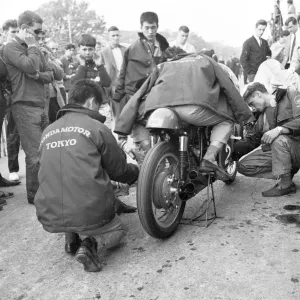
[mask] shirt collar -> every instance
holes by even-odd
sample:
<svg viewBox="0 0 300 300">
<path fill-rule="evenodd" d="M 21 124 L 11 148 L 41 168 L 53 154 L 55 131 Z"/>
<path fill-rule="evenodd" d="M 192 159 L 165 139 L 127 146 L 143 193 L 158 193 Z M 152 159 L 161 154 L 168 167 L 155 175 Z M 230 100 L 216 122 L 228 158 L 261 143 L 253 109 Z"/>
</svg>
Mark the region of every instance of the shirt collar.
<svg viewBox="0 0 300 300">
<path fill-rule="evenodd" d="M 15 40 L 23 46 L 27 48 L 28 48 L 28 46 L 26 42 L 18 37 L 19 36 L 15 36 Z"/>
</svg>

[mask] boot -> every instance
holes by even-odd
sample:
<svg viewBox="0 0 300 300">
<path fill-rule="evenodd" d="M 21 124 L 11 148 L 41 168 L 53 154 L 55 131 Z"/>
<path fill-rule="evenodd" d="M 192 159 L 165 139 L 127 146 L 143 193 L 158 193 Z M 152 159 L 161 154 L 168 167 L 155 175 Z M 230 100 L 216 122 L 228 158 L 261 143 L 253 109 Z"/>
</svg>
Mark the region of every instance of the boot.
<svg viewBox="0 0 300 300">
<path fill-rule="evenodd" d="M 79 234 L 73 232 L 69 232 L 65 234 L 65 251 L 66 253 L 74 255 L 80 246 L 82 241 L 81 240 L 79 236 Z"/>
<path fill-rule="evenodd" d="M 77 251 L 75 258 L 78 262 L 82 263 L 86 272 L 97 272 L 101 271 L 103 265 L 100 261 L 98 257 L 97 250 L 97 242 L 94 237 L 88 237 L 83 240 L 83 241 L 81 245 Z"/>
</svg>

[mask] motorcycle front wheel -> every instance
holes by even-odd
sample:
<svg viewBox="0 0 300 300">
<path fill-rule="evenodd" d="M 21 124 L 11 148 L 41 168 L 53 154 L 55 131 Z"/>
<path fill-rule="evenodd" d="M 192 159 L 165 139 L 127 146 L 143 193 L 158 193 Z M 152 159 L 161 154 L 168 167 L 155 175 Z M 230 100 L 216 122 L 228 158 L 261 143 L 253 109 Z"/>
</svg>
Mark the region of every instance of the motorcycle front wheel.
<svg viewBox="0 0 300 300">
<path fill-rule="evenodd" d="M 181 220 L 185 207 L 185 202 L 181 201 L 178 195 L 179 175 L 179 155 L 177 149 L 169 142 L 164 141 L 157 144 L 147 153 L 140 171 L 137 188 L 137 204 L 139 217 L 143 227 L 149 235 L 155 238 L 164 239 L 170 236 L 177 228 Z"/>
</svg>

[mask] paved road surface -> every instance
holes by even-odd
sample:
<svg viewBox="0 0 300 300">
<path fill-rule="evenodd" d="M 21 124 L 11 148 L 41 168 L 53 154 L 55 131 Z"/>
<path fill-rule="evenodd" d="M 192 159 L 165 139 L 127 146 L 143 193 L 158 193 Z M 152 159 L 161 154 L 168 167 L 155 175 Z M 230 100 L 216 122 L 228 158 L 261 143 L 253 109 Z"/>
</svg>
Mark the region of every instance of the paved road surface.
<svg viewBox="0 0 300 300">
<path fill-rule="evenodd" d="M 103 299 L 115 300 L 124 299 L 170 300 L 181 299 L 195 299 L 254 300 L 259 299 L 282 300 L 300 300 L 300 211 L 288 211 L 283 208 L 287 204 L 300 205 L 299 193 L 277 199 L 266 199 L 261 196 L 261 191 L 273 185 L 271 180 L 251 179 L 239 176 L 230 187 L 218 182 L 215 188 L 217 203 L 218 218 L 207 228 L 188 225 L 180 225 L 177 231 L 170 239 L 162 241 L 154 239 L 148 236 L 141 226 L 137 214 L 121 216 L 128 229 L 127 237 L 119 248 L 105 254 L 106 265 L 102 272 L 92 274 L 84 272 L 82 266 L 64 253 L 64 238 L 62 234 L 50 234 L 44 231 L 36 218 L 34 206 L 28 205 L 25 196 L 24 163 L 22 163 L 21 177 L 22 185 L 13 189 L 2 189 L 15 191 L 15 198 L 8 200 L 8 204 L 0 214 L 0 300 L 40 300 L 78 299 L 82 300 Z M 204 198 L 202 194 L 188 203 L 185 216 L 189 217 L 196 213 Z M 298 213 L 298 224 L 285 224 L 277 218 L 281 215 Z M 135 191 L 133 187 L 129 196 L 122 199 L 127 203 L 135 205 Z M 0 161 L 0 169 L 7 177 L 7 160 L 3 157 Z M 299 174 L 295 182 L 300 189 Z M 19 160 L 24 162 L 24 154 Z"/>
</svg>

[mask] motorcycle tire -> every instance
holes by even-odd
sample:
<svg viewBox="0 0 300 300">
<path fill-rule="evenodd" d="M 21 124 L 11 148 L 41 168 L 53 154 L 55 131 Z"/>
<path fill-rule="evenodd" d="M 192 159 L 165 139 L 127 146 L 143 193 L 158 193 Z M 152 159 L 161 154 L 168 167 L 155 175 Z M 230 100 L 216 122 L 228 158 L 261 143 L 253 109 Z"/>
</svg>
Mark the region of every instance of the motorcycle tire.
<svg viewBox="0 0 300 300">
<path fill-rule="evenodd" d="M 162 239 L 169 238 L 177 228 L 182 218 L 185 207 L 185 202 L 179 200 L 180 205 L 174 214 L 174 219 L 171 220 L 171 224 L 167 224 L 166 226 L 161 226 L 154 216 L 154 186 L 156 182 L 155 180 L 157 177 L 155 173 L 163 157 L 176 157 L 179 163 L 179 155 L 177 149 L 169 142 L 164 141 L 157 144 L 148 151 L 140 171 L 137 188 L 137 207 L 140 220 L 143 227 L 148 234 L 155 238 Z"/>
</svg>

